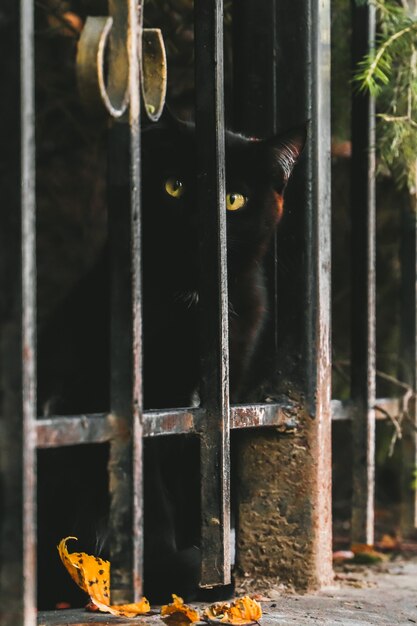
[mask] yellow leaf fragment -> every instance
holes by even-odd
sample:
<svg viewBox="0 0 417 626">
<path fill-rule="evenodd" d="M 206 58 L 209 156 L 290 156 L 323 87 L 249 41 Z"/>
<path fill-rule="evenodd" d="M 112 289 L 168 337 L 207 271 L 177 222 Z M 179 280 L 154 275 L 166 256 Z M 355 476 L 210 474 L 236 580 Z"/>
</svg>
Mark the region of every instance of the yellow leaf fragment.
<svg viewBox="0 0 417 626">
<path fill-rule="evenodd" d="M 60 35 L 68 37 L 74 37 L 77 33 L 81 33 L 83 26 L 83 21 L 80 16 L 72 12 L 68 11 L 56 16 L 52 14 L 48 15 L 48 22 L 50 27 L 57 31 Z"/>
<path fill-rule="evenodd" d="M 99 557 L 93 556 L 82 552 L 76 553 L 69 553 L 66 544 L 69 539 L 78 539 L 74 537 L 68 537 L 61 540 L 58 546 L 58 550 L 61 560 L 76 584 L 90 596 L 92 602 L 100 611 L 127 617 L 132 617 L 149 612 L 151 608 L 148 601 L 145 597 L 138 603 L 124 605 L 110 606 L 110 562 Z"/>
<path fill-rule="evenodd" d="M 150 610 L 150 606 L 148 601 L 144 596 L 141 601 L 137 603 L 133 603 L 124 605 L 107 605 L 100 602 L 93 598 L 93 602 L 101 612 L 106 612 L 116 616 L 120 616 L 124 617 L 131 618 L 148 613 Z"/>
<path fill-rule="evenodd" d="M 249 624 L 258 621 L 262 615 L 262 609 L 260 603 L 248 596 L 245 596 L 237 599 L 230 603 L 225 602 L 213 604 L 204 611 L 204 615 L 208 620 L 237 625 Z"/>
<path fill-rule="evenodd" d="M 200 615 L 198 611 L 190 607 L 184 603 L 183 599 L 175 594 L 172 594 L 173 602 L 167 605 L 163 605 L 161 608 L 161 615 L 168 623 L 183 624 L 187 624 L 200 621 Z"/>
<path fill-rule="evenodd" d="M 384 534 L 380 542 L 378 547 L 389 550 L 398 548 L 398 540 L 390 535 L 388 534 Z"/>
<path fill-rule="evenodd" d="M 374 545 L 364 544 L 352 544 L 351 548 L 354 555 L 356 561 L 362 560 L 362 562 L 369 562 L 369 563 L 381 561 L 386 558 L 384 554 L 375 550 Z"/>
</svg>

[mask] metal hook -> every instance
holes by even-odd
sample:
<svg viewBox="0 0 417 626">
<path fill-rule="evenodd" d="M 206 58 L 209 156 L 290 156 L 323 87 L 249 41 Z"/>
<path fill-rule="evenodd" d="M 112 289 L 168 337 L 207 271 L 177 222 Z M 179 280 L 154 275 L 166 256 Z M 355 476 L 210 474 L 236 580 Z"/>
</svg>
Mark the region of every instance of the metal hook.
<svg viewBox="0 0 417 626">
<path fill-rule="evenodd" d="M 162 113 L 165 102 L 167 81 L 167 67 L 165 47 L 162 34 L 160 29 L 144 29 L 142 34 L 141 73 L 141 91 L 145 110 L 147 115 L 151 121 L 158 121 Z"/>
<path fill-rule="evenodd" d="M 127 17 L 120 3 L 110 3 L 114 16 L 104 17 L 88 17 L 79 40 L 77 56 L 77 77 L 80 96 L 85 105 L 94 112 L 107 112 L 112 118 L 120 118 L 127 110 L 129 103 L 129 61 L 126 44 L 128 35 L 127 28 Z M 157 29 L 143 29 L 141 40 L 141 91 L 145 112 L 151 121 L 157 121 L 162 113 L 165 102 L 167 81 L 167 68 L 165 48 L 161 31 Z"/>
</svg>

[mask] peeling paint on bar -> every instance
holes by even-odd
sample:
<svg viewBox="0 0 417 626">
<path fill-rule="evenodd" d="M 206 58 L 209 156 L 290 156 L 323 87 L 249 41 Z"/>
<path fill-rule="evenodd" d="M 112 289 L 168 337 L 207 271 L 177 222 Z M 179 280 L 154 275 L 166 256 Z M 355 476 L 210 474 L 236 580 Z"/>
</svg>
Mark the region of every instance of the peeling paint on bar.
<svg viewBox="0 0 417 626">
<path fill-rule="evenodd" d="M 2 145 L 2 151 L 9 161 L 1 177 L 10 176 L 2 192 L 2 208 L 0 218 L 0 230 L 2 234 L 2 270 L 0 274 L 0 289 L 2 296 L 0 311 L 0 426 L 1 430 L 0 451 L 0 510 L 3 514 L 0 526 L 0 608 L 2 626 L 36 626 L 36 438 L 35 422 L 36 412 L 36 304 L 35 185 L 34 62 L 34 8 L 32 0 L 22 0 L 18 2 L 7 2 L 2 4 L 2 18 L 8 27 L 2 31 L 3 42 L 7 47 L 8 69 L 12 63 L 12 69 L 7 76 L 8 93 L 2 123 L 7 122 L 12 128 Z"/>
<path fill-rule="evenodd" d="M 37 448 L 50 448 L 85 444 L 110 442 L 111 438 L 125 430 L 125 422 L 105 413 L 76 416 L 59 416 L 37 420 Z M 286 402 L 279 403 L 231 406 L 231 429 L 240 429 L 262 427 L 278 428 L 290 432 L 298 428 L 297 405 Z M 204 409 L 176 409 L 163 411 L 144 411 L 143 416 L 143 437 L 149 437 L 196 433 L 200 433 L 205 416 Z M 395 417 L 400 413 L 401 400 L 397 398 L 380 398 L 375 401 L 376 419 L 381 420 L 387 419 L 385 412 Z M 331 400 L 332 420 L 336 421 L 351 420 L 353 415 L 353 408 L 350 401 Z"/>
<path fill-rule="evenodd" d="M 225 188 L 224 90 L 223 61 L 223 0 L 208 0 L 194 4 L 196 117 L 196 153 L 200 243 L 200 329 L 201 399 L 206 415 L 201 433 L 201 501 L 202 519 L 201 538 L 202 554 L 201 585 L 229 584 L 231 576 L 230 551 L 230 438 L 228 307 Z M 209 476 L 216 476 L 216 480 L 204 480 Z M 213 524 L 214 519 L 220 523 Z"/>
</svg>

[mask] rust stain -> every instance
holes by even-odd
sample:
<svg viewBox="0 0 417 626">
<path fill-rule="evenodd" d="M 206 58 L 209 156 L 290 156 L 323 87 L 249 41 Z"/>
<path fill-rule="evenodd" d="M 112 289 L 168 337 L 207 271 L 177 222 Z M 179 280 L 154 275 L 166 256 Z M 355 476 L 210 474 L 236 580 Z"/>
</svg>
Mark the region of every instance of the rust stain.
<svg viewBox="0 0 417 626">
<path fill-rule="evenodd" d="M 280 220 L 283 214 L 284 202 L 283 196 L 277 192 L 273 191 L 274 199 L 277 209 L 278 222 Z"/>
<path fill-rule="evenodd" d="M 32 360 L 33 352 L 30 346 L 29 345 L 25 343 L 23 346 L 22 356 L 25 363 L 29 362 Z"/>
</svg>

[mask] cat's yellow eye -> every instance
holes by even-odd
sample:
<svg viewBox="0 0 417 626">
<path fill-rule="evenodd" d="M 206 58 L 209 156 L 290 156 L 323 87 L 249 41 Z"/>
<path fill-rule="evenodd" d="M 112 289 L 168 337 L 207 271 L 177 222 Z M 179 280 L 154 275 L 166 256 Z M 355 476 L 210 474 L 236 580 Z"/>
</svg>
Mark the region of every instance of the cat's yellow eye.
<svg viewBox="0 0 417 626">
<path fill-rule="evenodd" d="M 185 188 L 181 180 L 174 177 L 171 177 L 166 180 L 165 185 L 165 190 L 167 194 L 175 198 L 179 198 L 185 193 Z"/>
<path fill-rule="evenodd" d="M 244 207 L 248 200 L 244 195 L 237 193 L 228 193 L 226 197 L 226 206 L 227 210 L 231 211 L 235 211 L 240 209 Z"/>
</svg>

